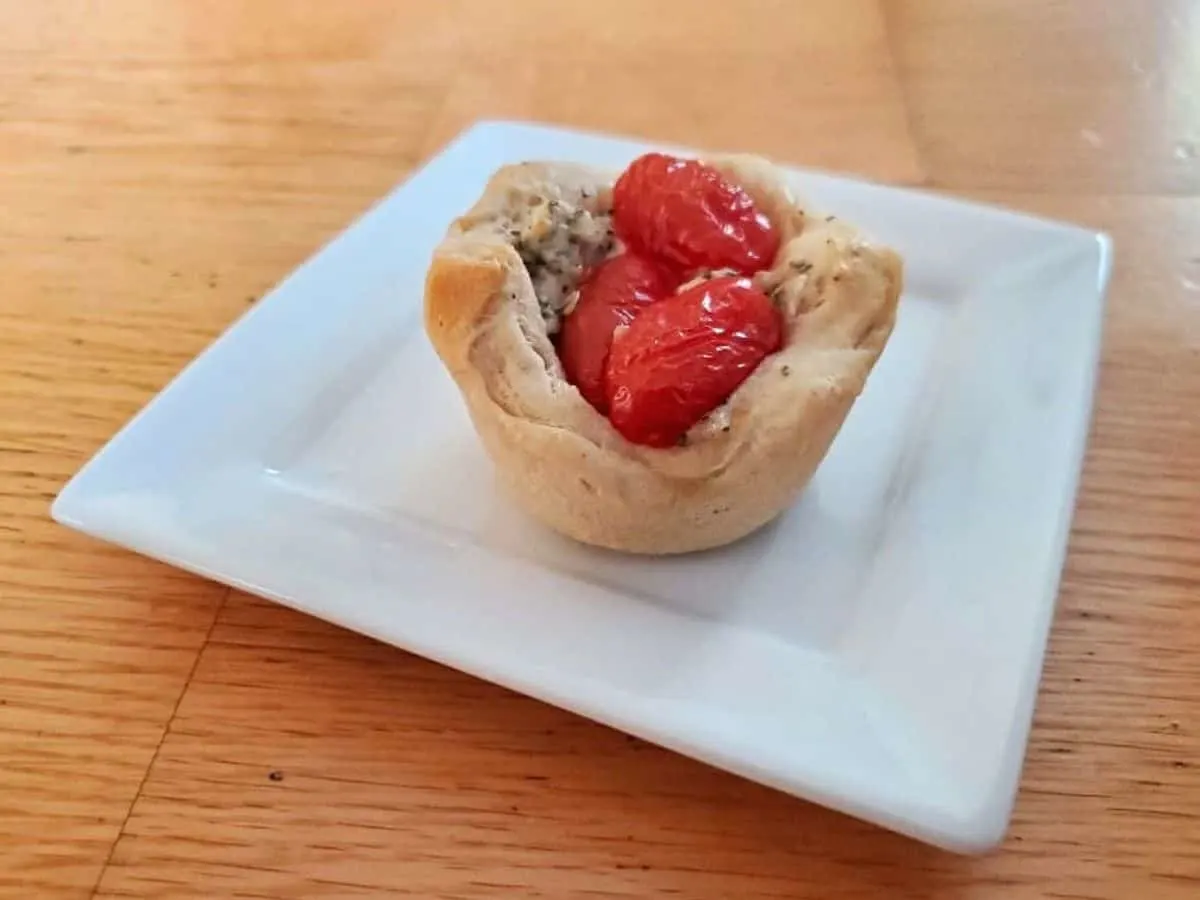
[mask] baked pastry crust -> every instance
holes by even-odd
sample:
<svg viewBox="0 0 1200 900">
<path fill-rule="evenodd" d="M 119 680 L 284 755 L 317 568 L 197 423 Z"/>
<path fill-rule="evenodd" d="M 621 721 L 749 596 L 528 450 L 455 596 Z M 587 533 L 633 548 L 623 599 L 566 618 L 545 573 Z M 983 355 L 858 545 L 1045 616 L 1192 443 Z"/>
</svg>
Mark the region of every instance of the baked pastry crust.
<svg viewBox="0 0 1200 900">
<path fill-rule="evenodd" d="M 802 209 L 773 165 L 755 156 L 723 156 L 704 160 L 747 190 L 780 230 L 783 239 L 773 267 L 753 277 L 776 301 L 785 319 L 784 347 L 764 361 L 724 404 L 691 430 L 678 448 L 658 449 L 628 443 L 565 379 L 531 275 L 517 248 L 532 207 L 585 209 L 599 221 L 610 207 L 614 173 L 563 163 L 528 163 L 503 167 L 493 175 L 475 206 L 452 224 L 433 255 L 425 286 L 425 330 L 460 391 L 474 426 L 508 494 L 526 512 L 558 532 L 588 544 L 640 554 L 682 553 L 724 545 L 757 530 L 787 509 L 817 469 L 892 332 L 902 285 L 903 262 L 893 250 L 872 244 L 849 224 Z"/>
</svg>

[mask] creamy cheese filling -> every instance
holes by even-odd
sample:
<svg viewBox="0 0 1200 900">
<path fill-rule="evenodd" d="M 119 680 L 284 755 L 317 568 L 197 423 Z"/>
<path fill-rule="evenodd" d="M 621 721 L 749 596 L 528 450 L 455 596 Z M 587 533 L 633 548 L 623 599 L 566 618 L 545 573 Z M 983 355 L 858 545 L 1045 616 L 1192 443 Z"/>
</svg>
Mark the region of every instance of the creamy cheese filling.
<svg viewBox="0 0 1200 900">
<path fill-rule="evenodd" d="M 570 197 L 529 197 L 527 205 L 515 214 L 510 224 L 509 237 L 528 270 L 548 333 L 553 336 L 560 329 L 563 317 L 569 310 L 583 272 L 612 254 L 617 248 L 610 211 L 599 208 L 596 198 L 585 191 Z"/>
</svg>

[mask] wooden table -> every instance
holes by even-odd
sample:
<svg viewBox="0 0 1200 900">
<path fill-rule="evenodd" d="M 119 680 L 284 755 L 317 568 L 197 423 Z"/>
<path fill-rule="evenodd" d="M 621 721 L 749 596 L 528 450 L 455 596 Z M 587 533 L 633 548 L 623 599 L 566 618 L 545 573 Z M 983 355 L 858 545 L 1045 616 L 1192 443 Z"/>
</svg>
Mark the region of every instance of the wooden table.
<svg viewBox="0 0 1200 900">
<path fill-rule="evenodd" d="M 0 892 L 6 897 L 483 897 L 1116 898 L 1200 898 L 1200 4 L 1186 0 L 838 0 L 722 3 L 657 0 L 461 2 L 230 0 L 0 0 Z M 794 161 L 1001 203 L 1111 231 L 1117 258 L 1095 422 L 1032 741 L 1009 841 L 996 854 L 955 858 L 668 753 L 576 717 L 275 606 L 69 533 L 48 520 L 48 502 L 71 473 L 242 310 L 466 122 L 495 115 L 535 117 L 714 147 L 744 147 Z"/>
</svg>

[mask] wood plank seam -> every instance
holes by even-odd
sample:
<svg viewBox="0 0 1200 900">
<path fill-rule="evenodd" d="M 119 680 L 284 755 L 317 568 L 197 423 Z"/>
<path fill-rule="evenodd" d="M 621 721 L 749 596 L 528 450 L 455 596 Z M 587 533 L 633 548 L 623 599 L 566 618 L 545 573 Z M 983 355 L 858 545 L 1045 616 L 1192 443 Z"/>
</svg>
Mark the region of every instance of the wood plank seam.
<svg viewBox="0 0 1200 900">
<path fill-rule="evenodd" d="M 152 770 L 198 667 L 203 653 L 207 647 L 220 619 L 220 615 L 233 589 L 227 586 L 217 604 L 203 640 L 196 649 L 192 663 L 172 706 L 171 712 L 164 723 L 154 750 L 148 761 L 111 844 L 100 867 L 88 897 L 94 897 L 98 894 L 105 875 L 112 861 L 118 844 L 124 835 L 133 812 L 141 797 Z"/>
<path fill-rule="evenodd" d="M 921 174 L 919 179 L 908 186 L 914 187 L 933 187 L 936 183 L 932 175 L 925 144 L 919 131 L 914 113 L 910 82 L 905 76 L 902 57 L 896 33 L 897 29 L 892 0 L 879 0 L 879 13 L 884 34 L 884 42 L 888 52 L 890 67 L 900 101 L 907 136 Z"/>
</svg>

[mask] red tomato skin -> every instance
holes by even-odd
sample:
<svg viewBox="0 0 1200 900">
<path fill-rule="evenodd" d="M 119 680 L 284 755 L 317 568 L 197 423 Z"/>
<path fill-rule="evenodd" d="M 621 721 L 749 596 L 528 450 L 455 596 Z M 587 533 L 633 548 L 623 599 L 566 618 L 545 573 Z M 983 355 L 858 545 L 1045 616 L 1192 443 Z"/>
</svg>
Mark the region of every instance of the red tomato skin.
<svg viewBox="0 0 1200 900">
<path fill-rule="evenodd" d="M 626 243 L 644 253 L 670 263 L 686 278 L 700 270 L 731 269 L 740 274 L 752 274 L 771 265 L 780 246 L 780 235 L 768 217 L 758 209 L 748 191 L 732 183 L 713 168 L 696 160 L 682 159 L 659 153 L 648 153 L 635 160 L 617 179 L 613 193 L 613 213 L 616 232 Z"/>
<path fill-rule="evenodd" d="M 576 306 L 565 318 L 558 339 L 558 352 L 568 381 L 576 386 L 590 404 L 603 414 L 608 412 L 606 369 L 614 332 L 618 327 L 629 324 L 644 307 L 670 294 L 677 283 L 668 272 L 654 262 L 633 253 L 625 253 L 604 261 L 587 272 L 581 282 Z"/>
<path fill-rule="evenodd" d="M 613 341 L 608 364 L 609 417 L 615 428 L 630 442 L 659 448 L 677 445 L 688 429 L 727 399 L 767 356 L 781 349 L 783 333 L 782 317 L 769 298 L 746 278 L 722 277 L 697 285 L 648 307 Z"/>
</svg>

